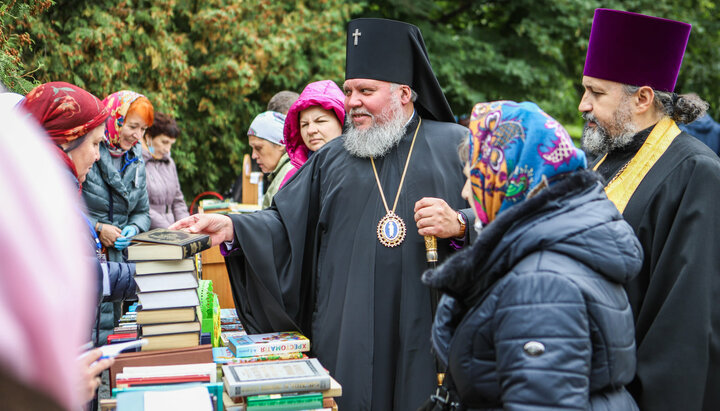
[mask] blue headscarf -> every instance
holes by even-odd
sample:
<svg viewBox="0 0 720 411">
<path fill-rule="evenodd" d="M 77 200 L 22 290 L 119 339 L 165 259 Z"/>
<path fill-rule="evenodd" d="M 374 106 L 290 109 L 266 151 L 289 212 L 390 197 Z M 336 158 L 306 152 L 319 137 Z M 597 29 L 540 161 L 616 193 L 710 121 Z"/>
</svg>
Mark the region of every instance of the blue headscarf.
<svg viewBox="0 0 720 411">
<path fill-rule="evenodd" d="M 531 191 L 543 181 L 551 181 L 557 175 L 581 169 L 586 167 L 586 160 L 584 152 L 576 148 L 567 132 L 562 125 L 540 109 L 535 103 L 529 102 L 496 101 L 487 103 L 479 103 L 473 108 L 470 124 L 471 131 L 469 156 L 470 178 L 472 187 L 474 206 L 481 221 L 486 224 L 494 220 L 499 213 L 524 200 Z"/>
</svg>

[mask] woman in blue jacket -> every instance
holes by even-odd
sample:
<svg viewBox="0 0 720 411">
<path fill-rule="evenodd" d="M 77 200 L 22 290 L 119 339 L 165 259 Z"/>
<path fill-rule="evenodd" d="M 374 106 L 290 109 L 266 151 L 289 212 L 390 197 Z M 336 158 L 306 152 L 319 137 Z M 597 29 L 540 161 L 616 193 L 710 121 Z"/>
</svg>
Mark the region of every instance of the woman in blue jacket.
<svg viewBox="0 0 720 411">
<path fill-rule="evenodd" d="M 462 193 L 477 213 L 477 220 L 484 224 L 475 243 L 438 267 L 423 274 L 422 282 L 443 292 L 433 325 L 432 340 L 437 357 L 447 368 L 444 389 L 426 405 L 440 407 L 444 399 L 461 409 L 587 409 L 630 410 L 638 408 L 624 386 L 632 380 L 636 364 L 633 317 L 623 286 L 642 266 L 642 250 L 632 230 L 606 196 L 596 174 L 586 170 L 585 153 L 576 149 L 564 128 L 533 103 L 497 102 L 476 104 L 472 114 L 466 169 L 468 180 Z"/>
</svg>

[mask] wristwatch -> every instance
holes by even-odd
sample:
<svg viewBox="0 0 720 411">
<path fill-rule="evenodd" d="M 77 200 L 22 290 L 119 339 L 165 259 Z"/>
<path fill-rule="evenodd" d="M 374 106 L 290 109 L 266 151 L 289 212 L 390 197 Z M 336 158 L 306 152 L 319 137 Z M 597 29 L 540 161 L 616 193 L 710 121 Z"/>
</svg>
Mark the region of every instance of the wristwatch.
<svg viewBox="0 0 720 411">
<path fill-rule="evenodd" d="M 461 238 L 465 236 L 466 228 L 466 223 L 464 215 L 460 212 L 457 212 L 457 218 L 460 225 L 460 229 L 461 235 L 457 238 Z"/>
<path fill-rule="evenodd" d="M 96 230 L 97 234 L 100 234 L 102 230 L 103 226 L 103 224 L 99 222 L 96 225 Z"/>
</svg>

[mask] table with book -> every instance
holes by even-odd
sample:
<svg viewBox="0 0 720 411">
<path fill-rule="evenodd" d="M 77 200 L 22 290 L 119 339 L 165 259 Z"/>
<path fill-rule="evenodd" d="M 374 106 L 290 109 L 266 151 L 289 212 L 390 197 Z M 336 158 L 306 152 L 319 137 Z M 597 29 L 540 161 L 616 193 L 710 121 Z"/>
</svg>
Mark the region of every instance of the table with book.
<svg viewBox="0 0 720 411">
<path fill-rule="evenodd" d="M 156 229 L 136 236 L 128 250 L 128 259 L 136 263 L 136 281 L 138 289 L 138 300 L 121 319 L 113 334 L 108 337 L 108 343 L 113 344 L 136 340 L 146 340 L 138 351 L 120 353 L 109 372 L 112 398 L 99 401 L 101 409 L 123 411 L 171 409 L 206 410 L 286 410 L 337 409 L 335 398 L 342 395 L 342 389 L 317 359 L 309 357 L 310 341 L 298 332 L 289 332 L 247 335 L 234 308 L 220 308 L 217 297 L 212 291 L 212 282 L 202 279 L 202 265 L 198 253 L 210 247 L 209 236 L 162 229 Z"/>
</svg>

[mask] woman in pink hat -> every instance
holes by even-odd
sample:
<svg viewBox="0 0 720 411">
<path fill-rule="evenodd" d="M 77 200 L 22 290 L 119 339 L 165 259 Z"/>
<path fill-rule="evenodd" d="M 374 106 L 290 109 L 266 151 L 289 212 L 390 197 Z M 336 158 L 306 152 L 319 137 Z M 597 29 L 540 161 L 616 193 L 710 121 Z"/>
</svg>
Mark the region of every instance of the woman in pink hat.
<svg viewBox="0 0 720 411">
<path fill-rule="evenodd" d="M 288 172 L 282 182 L 281 187 L 307 160 L 309 156 L 330 141 L 342 134 L 342 127 L 345 118 L 344 103 L 344 94 L 332 80 L 322 80 L 308 84 L 302 92 L 299 98 L 289 109 L 284 126 L 284 141 L 293 169 Z"/>
</svg>

